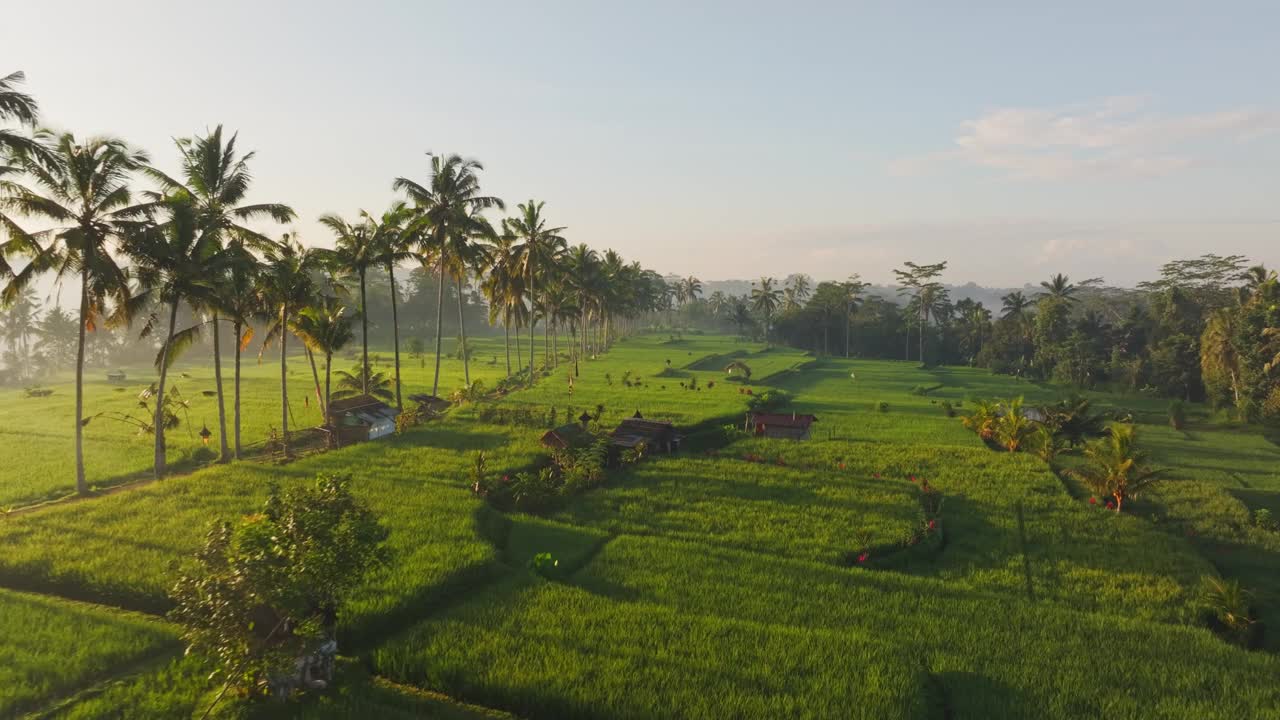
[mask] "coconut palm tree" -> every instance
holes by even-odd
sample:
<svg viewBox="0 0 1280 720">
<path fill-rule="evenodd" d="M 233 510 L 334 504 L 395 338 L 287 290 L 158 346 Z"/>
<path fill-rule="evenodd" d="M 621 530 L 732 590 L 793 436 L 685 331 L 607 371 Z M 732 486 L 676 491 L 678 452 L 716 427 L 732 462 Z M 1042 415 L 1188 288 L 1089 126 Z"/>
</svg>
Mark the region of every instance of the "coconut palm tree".
<svg viewBox="0 0 1280 720">
<path fill-rule="evenodd" d="M 196 337 L 198 325 L 179 336 L 176 326 L 179 305 L 185 302 L 201 305 L 218 291 L 217 279 L 225 273 L 225 253 L 214 235 L 201 231 L 195 199 L 182 190 L 162 199 L 159 206 L 168 217 L 160 224 L 144 226 L 130 235 L 122 245 L 123 252 L 135 262 L 136 273 L 146 300 L 153 300 L 168 311 L 166 334 L 155 363 L 160 375 L 155 395 L 154 446 L 154 474 L 158 479 L 166 473 L 164 403 L 168 370 L 177 357 Z M 158 319 L 153 315 L 142 331 L 144 338 L 153 331 Z"/>
<path fill-rule="evenodd" d="M 598 304 L 601 294 L 601 286 L 606 283 L 599 255 L 587 245 L 579 244 L 568 250 L 565 256 L 565 283 L 575 296 L 575 304 L 579 314 L 577 325 L 582 334 L 581 341 L 581 354 L 587 354 L 587 330 L 593 309 L 598 310 Z M 575 333 L 575 377 L 580 371 L 576 352 L 579 340 Z"/>
<path fill-rule="evenodd" d="M 0 78 L 0 121 L 16 121 L 18 125 L 34 129 L 38 120 L 38 104 L 33 97 L 16 89 L 25 79 L 24 72 L 18 71 Z M 0 125 L 0 178 L 8 170 L 17 170 L 4 164 L 4 159 L 11 154 L 22 154 L 40 156 L 45 154 L 46 148 L 35 138 L 22 134 L 16 130 Z"/>
<path fill-rule="evenodd" d="M 1034 302 L 1020 291 L 1015 291 L 1002 296 L 1002 310 L 1001 319 L 1016 318 L 1021 319 L 1027 317 L 1034 306 Z"/>
<path fill-rule="evenodd" d="M 852 319 L 855 309 L 862 305 L 863 301 L 862 295 L 869 284 L 861 280 L 859 274 L 855 273 L 849 277 L 846 282 L 842 283 L 842 287 L 846 301 L 845 318 L 845 357 L 850 358 L 850 344 Z"/>
<path fill-rule="evenodd" d="M 280 367 L 282 414 L 281 433 L 284 454 L 288 454 L 289 412 L 287 380 L 287 340 L 290 333 L 293 314 L 310 305 L 316 294 L 315 276 L 323 270 L 323 255 L 301 245 L 294 233 L 285 235 L 280 243 L 268 246 L 264 254 L 264 265 L 259 275 L 256 289 L 261 305 L 270 309 L 273 316 L 265 335 L 260 356 L 277 337 L 280 343 Z"/>
<path fill-rule="evenodd" d="M 248 324 L 251 308 L 243 307 L 252 300 L 253 273 L 258 262 L 249 250 L 266 248 L 272 241 L 265 235 L 245 224 L 260 220 L 288 223 L 296 218 L 290 206 L 278 203 L 245 203 L 253 178 L 248 164 L 256 156 L 253 151 L 237 156 L 237 132 L 226 138 L 220 125 L 203 136 L 175 139 L 181 166 L 176 178 L 153 167 L 143 169 L 167 193 L 182 191 L 193 197 L 202 231 L 231 251 L 235 261 L 230 262 L 220 296 L 205 306 L 212 331 L 215 383 L 217 396 L 220 458 L 223 463 L 230 459 L 221 362 L 221 322 L 230 319 L 235 341 L 233 416 L 234 457 L 241 456 L 241 354 L 254 335 Z"/>
<path fill-rule="evenodd" d="M 505 230 L 517 237 L 521 268 L 526 278 L 526 284 L 531 310 L 536 304 L 537 292 L 540 288 L 536 278 L 539 273 L 549 273 L 567 249 L 567 242 L 560 234 L 565 227 L 548 227 L 541 211 L 545 203 L 532 200 L 518 205 L 519 215 L 503 220 Z M 536 323 L 536 314 L 530 314 L 530 383 L 534 377 L 535 352 L 532 333 Z"/>
<path fill-rule="evenodd" d="M 403 410 L 401 387 L 400 350 L 398 319 L 398 289 L 394 271 L 397 265 L 414 260 L 421 261 L 421 257 L 413 248 L 419 243 L 415 233 L 407 226 L 411 215 L 406 203 L 396 202 L 377 219 L 364 212 L 366 222 L 372 226 L 376 245 L 379 249 L 381 261 L 387 270 L 391 293 L 395 396 L 398 410 Z"/>
<path fill-rule="evenodd" d="M 750 296 L 751 302 L 751 309 L 765 318 L 765 338 L 767 343 L 770 331 L 772 317 L 778 308 L 782 294 L 780 290 L 775 287 L 776 281 L 773 277 L 761 277 L 758 283 L 753 283 Z"/>
<path fill-rule="evenodd" d="M 1242 366 L 1242 359 L 1237 349 L 1234 338 L 1238 330 L 1236 312 L 1229 308 L 1219 308 L 1212 313 L 1201 336 L 1200 345 L 1202 374 L 1207 384 L 1211 379 L 1227 377 L 1236 407 L 1240 406 L 1240 378 Z"/>
<path fill-rule="evenodd" d="M 467 342 L 465 319 L 466 291 L 471 276 L 480 276 L 491 264 L 490 252 L 496 233 L 493 226 L 474 208 L 467 218 L 468 222 L 459 225 L 451 243 L 449 274 L 454 279 L 457 296 L 460 348 L 464 366 L 464 383 L 467 388 L 471 387 L 469 368 L 470 351 Z"/>
<path fill-rule="evenodd" d="M 327 263 L 346 272 L 352 272 L 357 276 L 360 302 L 362 362 L 366 369 L 369 365 L 368 356 L 368 320 L 366 286 L 366 277 L 369 269 L 383 264 L 383 249 L 377 236 L 375 224 L 368 221 L 367 213 L 362 213 L 363 222 L 353 225 L 335 214 L 324 214 L 318 220 L 335 235 L 335 249 L 331 251 L 319 251 Z M 367 380 L 369 374 L 365 372 L 360 375 Z"/>
<path fill-rule="evenodd" d="M 392 185 L 394 189 L 405 192 L 415 204 L 413 211 L 414 232 L 424 250 L 433 254 L 438 266 L 438 290 L 436 328 L 436 361 L 432 395 L 438 395 L 442 342 L 442 316 L 449 246 L 473 221 L 474 213 L 494 208 L 505 209 L 503 202 L 498 198 L 481 194 L 478 174 L 484 167 L 476 160 L 466 160 L 455 154 L 444 156 L 429 154 L 432 159 L 427 185 L 402 177 L 397 178 Z"/>
<path fill-rule="evenodd" d="M 504 345 L 506 360 L 506 376 L 511 377 L 511 357 L 510 330 L 515 319 L 514 312 L 516 304 L 522 304 L 524 295 L 523 274 L 520 270 L 517 248 L 517 238 L 510 232 L 495 234 L 490 249 L 490 267 L 481 284 L 481 290 L 488 301 L 489 311 L 489 320 L 491 324 L 501 318 L 504 330 Z"/>
<path fill-rule="evenodd" d="M 1125 500 L 1134 496 L 1160 479 L 1162 471 L 1146 466 L 1147 454 L 1136 447 L 1136 430 L 1131 423 L 1111 423 L 1106 437 L 1085 445 L 1084 454 L 1087 463 L 1081 467 L 1068 471 L 1097 494 L 1114 498 L 1116 512 L 1120 512 Z"/>
<path fill-rule="evenodd" d="M 332 398 L 331 386 L 332 374 L 332 356 L 354 339 L 354 331 L 351 326 L 346 307 L 340 304 L 336 298 L 326 296 L 318 303 L 304 308 L 296 313 L 292 331 L 312 353 L 323 355 L 325 362 L 325 383 L 320 405 L 325 425 L 329 424 L 328 408 Z"/>
<path fill-rule="evenodd" d="M 812 279 L 807 275 L 801 273 L 792 275 L 787 278 L 784 284 L 786 288 L 790 290 L 795 302 L 799 305 L 803 305 L 808 299 L 812 293 Z"/>
<path fill-rule="evenodd" d="M 362 372 L 360 366 L 356 366 L 350 371 L 338 371 L 338 390 L 332 393 L 332 398 L 340 400 L 361 395 L 368 395 L 385 401 L 389 401 L 394 397 L 391 388 L 392 381 L 382 372 L 374 372 L 368 367 Z"/>
<path fill-rule="evenodd" d="M 1039 284 L 1044 289 L 1040 296 L 1058 299 L 1073 303 L 1078 301 L 1076 294 L 1079 289 L 1079 286 L 1070 282 L 1068 276 L 1059 273 L 1054 275 L 1047 281 L 1043 281 Z"/>
<path fill-rule="evenodd" d="M 128 273 L 118 265 L 111 252 L 118 241 L 135 230 L 150 208 L 145 204 L 135 204 L 130 185 L 132 175 L 146 164 L 149 156 L 118 139 L 103 137 L 91 138 L 82 143 L 70 132 L 57 136 L 41 157 L 30 153 L 19 153 L 16 160 L 23 173 L 33 179 L 33 188 L 9 182 L 5 190 L 5 204 L 23 215 L 50 219 L 56 226 L 40 233 L 22 236 L 20 250 L 33 258 L 29 264 L 12 276 L 3 296 L 9 302 L 40 273 L 51 269 L 61 276 L 79 274 L 80 300 L 76 362 L 76 410 L 75 427 L 76 487 L 80 494 L 88 493 L 83 460 L 83 376 L 86 332 L 95 330 L 101 320 L 107 317 L 108 300 L 114 301 L 115 311 L 109 320 L 126 323 L 132 310 Z"/>
</svg>

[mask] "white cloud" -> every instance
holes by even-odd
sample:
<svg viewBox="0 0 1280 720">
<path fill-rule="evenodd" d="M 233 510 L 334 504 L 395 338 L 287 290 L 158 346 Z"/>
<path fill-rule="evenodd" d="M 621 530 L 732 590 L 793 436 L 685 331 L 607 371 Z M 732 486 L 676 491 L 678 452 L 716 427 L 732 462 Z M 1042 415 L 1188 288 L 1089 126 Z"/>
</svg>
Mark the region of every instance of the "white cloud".
<svg viewBox="0 0 1280 720">
<path fill-rule="evenodd" d="M 952 149 L 895 160 L 889 169 L 896 174 L 916 175 L 950 164 L 967 164 L 999 170 L 1015 179 L 1055 180 L 1065 178 L 1111 176 L 1132 177 L 1164 175 L 1196 165 L 1213 152 L 1213 144 L 1250 141 L 1280 130 L 1280 112 L 1251 109 L 1237 109 L 1197 114 L 1171 115 L 1145 111 L 1146 100 L 1139 97 L 1115 97 L 1088 104 L 1055 109 L 1021 108 L 996 109 L 963 124 Z"/>
</svg>

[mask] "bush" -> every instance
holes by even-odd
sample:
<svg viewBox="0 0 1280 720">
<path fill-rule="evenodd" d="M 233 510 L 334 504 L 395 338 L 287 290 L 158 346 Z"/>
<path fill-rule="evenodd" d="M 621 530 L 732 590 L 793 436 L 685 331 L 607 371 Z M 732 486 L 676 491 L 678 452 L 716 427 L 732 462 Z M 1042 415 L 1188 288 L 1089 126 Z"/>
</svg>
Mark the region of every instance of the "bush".
<svg viewBox="0 0 1280 720">
<path fill-rule="evenodd" d="M 876 401 L 872 406 L 876 412 L 887 413 L 889 410 L 889 404 L 885 401 Z"/>
<path fill-rule="evenodd" d="M 784 390 L 770 389 L 758 394 L 751 395 L 747 402 L 747 409 L 754 412 L 771 412 L 788 406 L 792 400 L 792 396 Z"/>
<path fill-rule="evenodd" d="M 1168 416 L 1171 427 L 1176 430 L 1183 430 L 1186 424 L 1187 416 L 1186 404 L 1181 400 L 1176 399 L 1171 401 L 1168 407 Z"/>
<path fill-rule="evenodd" d="M 1210 626 L 1229 641 L 1244 646 L 1253 645 L 1257 628 L 1251 605 L 1252 593 L 1241 587 L 1237 580 L 1227 580 L 1212 576 L 1204 576 L 1201 581 L 1200 594 L 1198 599 L 1200 608 L 1208 619 Z"/>
</svg>

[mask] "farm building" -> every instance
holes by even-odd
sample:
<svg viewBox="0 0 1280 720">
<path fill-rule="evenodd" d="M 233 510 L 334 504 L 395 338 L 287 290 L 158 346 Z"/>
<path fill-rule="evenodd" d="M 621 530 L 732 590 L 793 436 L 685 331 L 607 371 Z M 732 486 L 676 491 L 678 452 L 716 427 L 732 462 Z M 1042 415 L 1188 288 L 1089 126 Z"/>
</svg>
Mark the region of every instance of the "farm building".
<svg viewBox="0 0 1280 720">
<path fill-rule="evenodd" d="M 816 416 L 809 414 L 795 414 L 748 413 L 746 417 L 745 429 L 753 434 L 770 438 L 800 440 L 808 439 L 810 435 L 810 425 L 817 420 Z"/>
<path fill-rule="evenodd" d="M 126 382 L 127 376 L 124 371 L 114 371 L 106 373 L 107 382 L 114 384 L 122 384 Z"/>
<path fill-rule="evenodd" d="M 330 427 L 334 429 L 338 444 L 342 445 L 380 438 L 393 433 L 396 428 L 396 421 L 399 411 L 380 400 L 368 395 L 358 395 L 353 397 L 332 401 L 328 409 Z"/>
<path fill-rule="evenodd" d="M 643 443 L 651 452 L 669 453 L 678 451 L 682 437 L 676 433 L 672 424 L 668 422 L 646 420 L 637 411 L 636 416 L 623 420 L 610 434 L 611 444 L 617 448 L 632 449 Z"/>
<path fill-rule="evenodd" d="M 562 450 L 582 448 L 591 445 L 594 441 L 594 437 L 581 425 L 577 423 L 570 423 L 548 431 L 541 437 L 541 443 L 545 446 L 554 450 Z"/>
<path fill-rule="evenodd" d="M 420 393 L 410 395 L 409 400 L 417 404 L 419 413 L 434 414 L 439 414 L 449 407 L 450 402 L 431 394 Z"/>
</svg>

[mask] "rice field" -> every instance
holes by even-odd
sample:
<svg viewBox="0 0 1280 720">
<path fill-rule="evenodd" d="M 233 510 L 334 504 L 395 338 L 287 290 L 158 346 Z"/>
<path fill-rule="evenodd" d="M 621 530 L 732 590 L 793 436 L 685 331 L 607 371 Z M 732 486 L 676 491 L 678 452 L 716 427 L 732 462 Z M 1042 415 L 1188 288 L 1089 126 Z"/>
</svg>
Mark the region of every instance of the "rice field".
<svg viewBox="0 0 1280 720">
<path fill-rule="evenodd" d="M 395 437 L 275 465 L 251 461 L 210 467 L 122 492 L 44 507 L 0 521 L 0 601 L 42 602 L 53 632 L 74 636 L 86 622 L 99 629 L 81 670 L 52 668 L 28 643 L 9 643 L 8 662 L 24 687 L 11 703 L 42 707 L 78 691 L 52 717 L 112 717 L 125 705 L 138 717 L 188 717 L 202 713 L 211 689 L 189 659 L 131 671 L 131 662 L 173 647 L 173 628 L 114 608 L 162 613 L 175 570 L 200 543 L 210 522 L 254 510 L 270 481 L 301 484 L 325 472 L 345 473 L 391 531 L 392 563 L 375 575 L 340 620 L 345 682 L 334 693 L 285 709 L 230 703 L 218 711 L 227 717 L 574 717 L 1279 718 L 1280 534 L 1253 527 L 1251 511 L 1275 505 L 1280 486 L 1280 449 L 1258 430 L 1220 423 L 1200 409 L 1182 432 L 1168 428 L 1159 399 L 1093 393 L 1094 402 L 1134 413 L 1141 441 L 1170 478 L 1120 516 L 1089 504 L 1081 488 L 1032 455 L 994 452 L 945 414 L 940 403 L 1025 395 L 1029 402 L 1054 401 L 1065 391 L 963 368 L 923 370 L 910 364 L 811 357 L 710 335 L 630 337 L 573 372 L 564 362 L 535 385 L 487 402 L 492 407 L 529 409 L 524 423 L 500 424 L 474 405 Z M 529 468 L 546 456 L 537 439 L 552 421 L 601 410 L 604 427 L 633 414 L 674 421 L 688 439 L 681 453 L 614 470 L 604 486 L 569 498 L 543 516 L 500 513 L 468 491 L 472 453 L 484 449 L 492 474 Z M 1268 649 L 1249 652 L 1228 644 L 1198 623 L 1194 591 L 1200 578 L 1216 572 L 1254 588 Z M 794 410 L 819 417 L 809 441 L 766 440 L 740 433 L 747 392 L 787 391 Z M 903 544 L 921 526 L 920 480 L 941 493 L 940 531 L 919 548 Z M 114 439 L 123 457 L 145 470 L 150 448 Z M 280 408 L 274 391 L 253 414 L 267 427 Z M 751 366 L 751 380 L 727 379 L 723 368 L 733 359 Z M 541 576 L 529 567 L 540 552 L 559 562 Z M 22 481 L 0 479 L 0 497 L 20 497 Z M 501 364 L 472 374 L 497 379 L 506 368 Z M 267 367 L 259 381 L 278 392 Z M 293 380 L 305 394 L 310 374 Z"/>
</svg>

